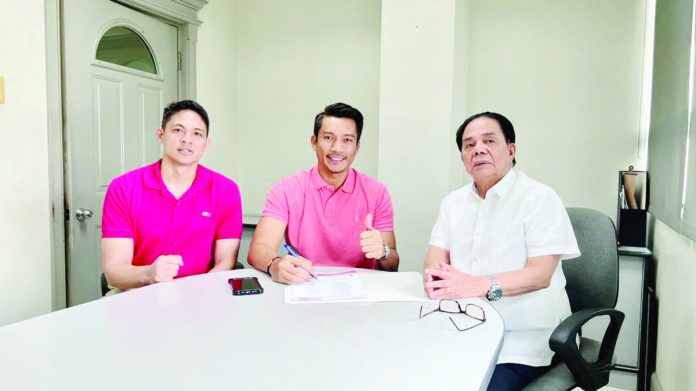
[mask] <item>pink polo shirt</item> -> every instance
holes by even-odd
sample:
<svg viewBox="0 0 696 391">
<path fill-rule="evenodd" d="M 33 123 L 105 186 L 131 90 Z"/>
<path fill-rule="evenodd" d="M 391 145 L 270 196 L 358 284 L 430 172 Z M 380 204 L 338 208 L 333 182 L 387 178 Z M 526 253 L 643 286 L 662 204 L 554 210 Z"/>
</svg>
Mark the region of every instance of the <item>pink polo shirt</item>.
<svg viewBox="0 0 696 391">
<path fill-rule="evenodd" d="M 138 266 L 150 265 L 161 255 L 181 255 L 184 263 L 176 278 L 208 272 L 212 267 L 215 241 L 221 239 L 239 239 L 242 232 L 242 213 L 240 193 L 236 183 L 222 175 L 199 165 L 192 185 L 178 200 L 170 193 L 163 182 L 160 168 L 162 161 L 134 170 L 114 179 L 109 186 L 104 203 L 102 221 L 102 238 L 132 238 L 134 242 L 134 252 L 132 264 Z"/>
<path fill-rule="evenodd" d="M 368 213 L 373 214 L 373 227 L 380 231 L 393 231 L 393 211 L 389 194 L 385 185 L 366 175 L 351 168 L 344 183 L 338 191 L 325 182 L 315 167 L 283 179 L 271 188 L 262 215 L 280 220 L 287 224 L 286 241 L 302 256 L 312 261 L 314 265 L 356 267 L 375 269 L 377 261 L 365 258 L 360 245 L 360 233 L 365 230 L 365 218 Z"/>
</svg>

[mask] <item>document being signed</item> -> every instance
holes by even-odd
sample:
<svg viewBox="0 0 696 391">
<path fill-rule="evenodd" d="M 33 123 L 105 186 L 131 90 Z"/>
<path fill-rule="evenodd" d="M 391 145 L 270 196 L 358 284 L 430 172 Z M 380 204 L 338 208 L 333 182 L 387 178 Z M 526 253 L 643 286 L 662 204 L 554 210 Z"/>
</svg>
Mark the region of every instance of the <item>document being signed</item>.
<svg viewBox="0 0 696 391">
<path fill-rule="evenodd" d="M 369 301 L 369 293 L 356 271 L 330 274 L 318 274 L 317 279 L 310 282 L 286 287 L 286 302 L 299 302 L 352 301 Z"/>
<path fill-rule="evenodd" d="M 333 302 L 372 302 L 429 301 L 423 290 L 422 276 L 415 272 L 371 272 L 365 271 L 357 272 L 361 269 L 351 269 L 330 273 L 318 272 L 316 280 L 302 284 L 287 286 L 285 290 L 285 303 L 310 303 Z"/>
</svg>

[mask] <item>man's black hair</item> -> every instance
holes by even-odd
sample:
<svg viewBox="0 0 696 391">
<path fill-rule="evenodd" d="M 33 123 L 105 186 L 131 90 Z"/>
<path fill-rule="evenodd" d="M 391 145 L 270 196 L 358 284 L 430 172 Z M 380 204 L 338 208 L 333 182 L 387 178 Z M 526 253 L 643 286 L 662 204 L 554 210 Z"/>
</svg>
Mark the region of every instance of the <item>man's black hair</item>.
<svg viewBox="0 0 696 391">
<path fill-rule="evenodd" d="M 164 109 L 162 119 L 161 127 L 164 129 L 171 116 L 180 111 L 186 110 L 190 110 L 196 112 L 203 120 L 206 126 L 206 138 L 210 131 L 209 124 L 209 119 L 208 115 L 206 111 L 201 105 L 196 102 L 192 100 L 182 100 L 180 101 L 172 102 Z"/>
<path fill-rule="evenodd" d="M 352 119 L 355 122 L 358 142 L 360 139 L 363 126 L 363 116 L 360 111 L 347 104 L 341 103 L 335 103 L 325 107 L 324 110 L 316 115 L 314 123 L 314 136 L 317 137 L 322 124 L 323 119 L 327 116 L 332 117 Z"/>
<path fill-rule="evenodd" d="M 457 129 L 456 136 L 456 142 L 459 150 L 461 153 L 464 132 L 467 126 L 474 120 L 482 117 L 489 118 L 496 121 L 499 125 L 501 129 L 507 144 L 515 143 L 515 132 L 513 124 L 504 116 L 500 114 L 492 112 L 484 112 L 473 115 L 465 120 L 463 124 Z M 516 159 L 513 157 L 513 167 L 516 163 Z"/>
</svg>

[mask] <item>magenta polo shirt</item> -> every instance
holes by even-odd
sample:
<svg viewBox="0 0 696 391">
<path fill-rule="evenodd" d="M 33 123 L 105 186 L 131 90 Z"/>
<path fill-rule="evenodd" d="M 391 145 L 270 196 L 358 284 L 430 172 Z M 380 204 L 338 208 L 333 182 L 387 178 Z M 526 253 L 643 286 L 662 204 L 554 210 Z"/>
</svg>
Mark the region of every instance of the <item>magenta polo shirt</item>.
<svg viewBox="0 0 696 391">
<path fill-rule="evenodd" d="M 287 224 L 286 241 L 302 256 L 312 261 L 314 265 L 357 267 L 375 269 L 377 264 L 375 260 L 365 258 L 360 245 L 360 233 L 365 230 L 365 218 L 368 213 L 373 214 L 373 227 L 380 231 L 393 231 L 393 211 L 389 194 L 385 185 L 366 175 L 351 168 L 345 181 L 338 191 L 324 181 L 318 172 L 318 168 L 314 167 L 283 179 L 271 188 L 262 215 L 280 220 Z"/>
<path fill-rule="evenodd" d="M 114 179 L 109 186 L 104 203 L 102 221 L 102 238 L 132 238 L 134 242 L 134 252 L 132 264 L 138 266 L 150 265 L 161 255 L 181 255 L 184 263 L 176 278 L 209 272 L 213 264 L 215 241 L 221 239 L 239 239 L 242 232 L 242 213 L 240 193 L 236 183 L 222 175 L 199 165 L 192 186 L 177 200 L 166 187 L 161 176 L 161 160 L 153 164 L 134 170 Z"/>
</svg>

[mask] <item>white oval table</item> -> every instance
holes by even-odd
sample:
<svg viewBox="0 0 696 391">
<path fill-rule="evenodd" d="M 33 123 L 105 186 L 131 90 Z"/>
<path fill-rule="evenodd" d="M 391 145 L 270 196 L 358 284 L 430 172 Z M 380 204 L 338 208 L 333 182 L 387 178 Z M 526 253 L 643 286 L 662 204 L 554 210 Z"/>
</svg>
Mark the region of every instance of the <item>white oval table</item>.
<svg viewBox="0 0 696 391">
<path fill-rule="evenodd" d="M 406 302 L 284 304 L 284 286 L 271 281 L 267 275 L 247 269 L 182 278 L 170 283 L 156 284 L 17 323 L 0 328 L 0 388 L 8 390 L 365 390 L 473 390 L 486 388 L 503 339 L 503 323 L 497 312 L 482 299 L 460 300 L 462 304 L 473 302 L 484 308 L 487 321 L 478 327 L 459 333 L 444 314 L 438 312 L 419 320 L 420 304 L 437 305 L 432 303 Z M 257 276 L 265 290 L 262 295 L 233 296 L 227 281 L 232 276 Z"/>
</svg>

